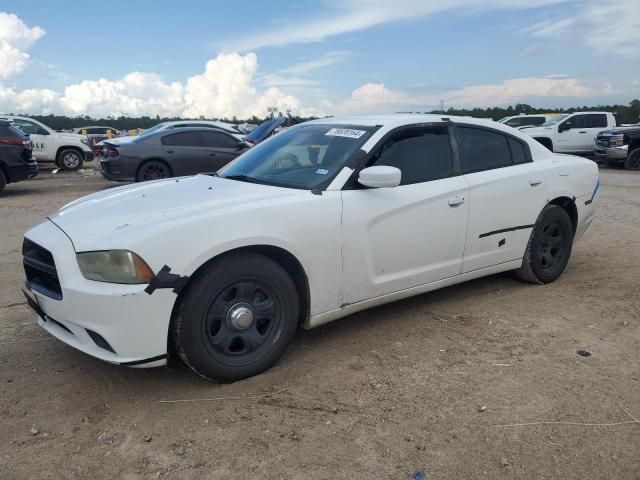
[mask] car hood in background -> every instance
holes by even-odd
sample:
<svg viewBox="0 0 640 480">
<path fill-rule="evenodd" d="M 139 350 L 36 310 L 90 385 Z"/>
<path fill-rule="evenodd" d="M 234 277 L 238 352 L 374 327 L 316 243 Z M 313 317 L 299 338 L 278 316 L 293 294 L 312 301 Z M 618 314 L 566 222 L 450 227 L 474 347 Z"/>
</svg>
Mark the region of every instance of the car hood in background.
<svg viewBox="0 0 640 480">
<path fill-rule="evenodd" d="M 270 200 L 281 201 L 288 197 L 308 194 L 308 191 L 254 184 L 206 175 L 191 176 L 147 182 L 109 189 L 89 195 L 68 204 L 49 218 L 69 236 L 77 252 L 109 248 L 122 248 L 127 238 L 137 238 L 155 234 L 167 225 L 171 228 L 179 228 L 184 223 L 196 221 L 211 221 L 221 216 L 267 204 Z"/>
<path fill-rule="evenodd" d="M 276 117 L 268 120 L 259 125 L 244 138 L 244 140 L 253 144 L 257 144 L 261 142 L 270 136 L 275 130 L 277 128 L 282 125 L 285 121 L 285 117 Z"/>
</svg>

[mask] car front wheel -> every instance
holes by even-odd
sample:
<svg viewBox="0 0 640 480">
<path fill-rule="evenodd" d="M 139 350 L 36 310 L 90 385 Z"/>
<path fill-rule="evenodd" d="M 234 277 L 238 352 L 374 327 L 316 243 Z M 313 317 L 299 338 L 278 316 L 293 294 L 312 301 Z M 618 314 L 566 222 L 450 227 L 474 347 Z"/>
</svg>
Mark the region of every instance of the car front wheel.
<svg viewBox="0 0 640 480">
<path fill-rule="evenodd" d="M 224 381 L 234 381 L 260 373 L 271 367 L 285 351 L 296 332 L 300 307 L 296 289 L 290 276 L 279 264 L 264 256 L 251 253 L 238 253 L 216 261 L 195 278 L 184 293 L 175 316 L 172 333 L 178 355 L 187 366 L 206 379 Z"/>
<path fill-rule="evenodd" d="M 634 151 L 629 154 L 625 161 L 625 168 L 629 170 L 640 170 L 640 149 Z"/>
<path fill-rule="evenodd" d="M 557 205 L 550 204 L 543 209 L 533 229 L 523 260 L 521 268 L 516 271 L 517 276 L 525 281 L 542 284 L 553 282 L 562 274 L 568 262 L 572 249 L 574 233 L 572 222 L 566 210 Z"/>
</svg>

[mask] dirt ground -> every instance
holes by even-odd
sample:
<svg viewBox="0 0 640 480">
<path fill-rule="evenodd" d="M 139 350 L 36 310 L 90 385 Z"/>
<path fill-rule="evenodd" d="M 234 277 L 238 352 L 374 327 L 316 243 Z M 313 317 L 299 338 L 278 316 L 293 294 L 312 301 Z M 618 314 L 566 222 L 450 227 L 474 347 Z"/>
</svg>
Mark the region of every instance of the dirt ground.
<svg viewBox="0 0 640 480">
<path fill-rule="evenodd" d="M 21 245 L 23 232 L 42 217 L 76 197 L 110 186 L 98 176 L 43 174 L 33 181 L 8 186 L 0 201 L 0 379 L 0 479 L 260 479 L 464 479 L 471 478 L 548 479 L 640 479 L 640 423 L 601 426 L 567 425 L 500 426 L 533 422 L 618 423 L 640 418 L 640 174 L 605 168 L 601 170 L 601 200 L 595 221 L 575 248 L 566 273 L 552 285 L 527 285 L 506 274 L 481 279 L 357 314 L 314 331 L 302 332 L 275 368 L 259 376 L 229 385 L 208 384 L 184 368 L 139 370 L 105 364 L 60 343 L 38 327 L 21 294 Z M 227 399 L 163 404 L 163 400 L 220 398 Z M 592 353 L 588 358 L 577 355 L 579 349 Z"/>
</svg>

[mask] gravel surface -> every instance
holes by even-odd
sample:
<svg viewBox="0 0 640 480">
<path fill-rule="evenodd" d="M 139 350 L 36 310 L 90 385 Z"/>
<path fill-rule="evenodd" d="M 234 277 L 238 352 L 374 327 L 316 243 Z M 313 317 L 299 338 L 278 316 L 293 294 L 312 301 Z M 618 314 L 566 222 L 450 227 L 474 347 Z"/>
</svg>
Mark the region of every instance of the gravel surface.
<svg viewBox="0 0 640 480">
<path fill-rule="evenodd" d="M 43 173 L 35 180 L 7 186 L 0 203 L 0 479 L 202 479 L 270 478 L 279 479 L 465 479 L 469 478 L 572 479 L 640 479 L 640 423 L 600 426 L 550 424 L 518 426 L 500 425 L 545 422 L 605 424 L 631 421 L 629 414 L 640 419 L 640 174 L 613 169 L 601 169 L 601 200 L 595 221 L 575 248 L 566 273 L 552 285 L 538 286 L 522 283 L 509 274 L 492 276 L 363 312 L 310 332 L 301 332 L 275 368 L 257 377 L 227 385 L 208 384 L 184 368 L 130 369 L 102 363 L 60 343 L 38 327 L 19 290 L 25 278 L 21 266 L 22 233 L 45 215 L 77 197 L 112 186 L 97 175 Z M 176 403 L 159 402 L 165 400 L 218 398 L 214 400 Z M 253 396 L 244 400 L 219 398 Z"/>
</svg>

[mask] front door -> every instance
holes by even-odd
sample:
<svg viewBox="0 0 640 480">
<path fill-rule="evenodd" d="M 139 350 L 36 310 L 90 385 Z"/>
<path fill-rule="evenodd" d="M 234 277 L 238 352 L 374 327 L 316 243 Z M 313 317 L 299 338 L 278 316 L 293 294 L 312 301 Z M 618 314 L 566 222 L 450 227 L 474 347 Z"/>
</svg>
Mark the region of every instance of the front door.
<svg viewBox="0 0 640 480">
<path fill-rule="evenodd" d="M 572 116 L 560 124 L 557 136 L 558 142 L 556 151 L 561 152 L 592 152 L 596 137 L 603 130 L 607 128 L 607 118 L 605 114 L 582 114 Z"/>
<path fill-rule="evenodd" d="M 447 126 L 405 128 L 383 143 L 369 165 L 387 165 L 399 168 L 402 174 L 402 181 L 399 187 L 377 189 L 354 186 L 342 192 L 343 206 L 342 231 L 343 280 L 342 289 L 343 303 L 349 304 L 437 281 L 460 274 L 468 220 L 468 185 L 464 176 L 455 176 Z"/>
<path fill-rule="evenodd" d="M 237 157 L 245 148 L 241 146 L 240 141 L 231 135 L 221 131 L 203 131 L 202 133 L 204 140 L 205 151 L 204 149 L 201 165 L 201 172 L 215 172 Z"/>
</svg>

